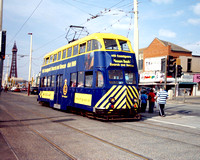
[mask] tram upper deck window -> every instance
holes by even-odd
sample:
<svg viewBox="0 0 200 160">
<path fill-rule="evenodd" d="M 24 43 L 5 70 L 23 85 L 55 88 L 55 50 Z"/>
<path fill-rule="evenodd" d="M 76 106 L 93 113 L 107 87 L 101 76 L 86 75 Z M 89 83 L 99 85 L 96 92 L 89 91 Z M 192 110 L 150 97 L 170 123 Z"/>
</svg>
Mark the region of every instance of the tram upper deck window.
<svg viewBox="0 0 200 160">
<path fill-rule="evenodd" d="M 96 50 L 101 48 L 102 47 L 100 42 L 97 40 L 93 39 L 92 42 L 92 50 Z"/>
<path fill-rule="evenodd" d="M 67 49 L 67 57 L 71 57 L 72 53 L 72 47 L 71 47 Z"/>
<path fill-rule="evenodd" d="M 47 57 L 46 60 L 46 64 L 50 63 L 49 62 L 49 57 Z"/>
<path fill-rule="evenodd" d="M 54 62 L 57 61 L 57 54 L 54 54 Z"/>
<path fill-rule="evenodd" d="M 82 43 L 84 44 L 80 44 L 80 54 L 85 52 L 86 47 L 86 43 Z"/>
<path fill-rule="evenodd" d="M 127 41 L 121 40 L 119 40 L 120 46 L 121 46 L 121 50 L 126 51 L 130 51 L 129 47 L 128 46 Z"/>
<path fill-rule="evenodd" d="M 109 77 L 110 81 L 109 79 L 110 84 L 123 84 L 123 74 L 122 70 L 110 70 L 108 71 Z"/>
<path fill-rule="evenodd" d="M 66 58 L 66 50 L 67 49 L 63 50 L 63 52 L 62 59 Z"/>
<path fill-rule="evenodd" d="M 61 51 L 59 51 L 58 54 L 58 60 L 62 59 L 61 58 Z"/>
<path fill-rule="evenodd" d="M 136 84 L 136 80 L 135 73 L 132 71 L 125 71 L 125 80 L 127 84 Z"/>
<path fill-rule="evenodd" d="M 75 45 L 73 48 L 73 56 L 78 55 L 78 45 Z"/>
<path fill-rule="evenodd" d="M 118 50 L 118 46 L 117 45 L 116 40 L 112 39 L 104 39 L 105 49 L 110 50 Z"/>
<path fill-rule="evenodd" d="M 53 55 L 51 55 L 50 58 L 49 63 L 52 63 L 53 61 Z"/>
<path fill-rule="evenodd" d="M 92 41 L 90 39 L 87 43 L 87 51 L 91 51 L 92 49 L 92 45 L 91 47 Z"/>
</svg>

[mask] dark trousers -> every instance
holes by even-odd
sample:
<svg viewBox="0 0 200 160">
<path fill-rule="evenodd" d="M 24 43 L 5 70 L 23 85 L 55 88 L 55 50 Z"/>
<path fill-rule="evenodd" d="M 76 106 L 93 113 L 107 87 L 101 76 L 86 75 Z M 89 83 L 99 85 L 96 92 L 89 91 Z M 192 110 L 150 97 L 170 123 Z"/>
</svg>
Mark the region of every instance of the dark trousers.
<svg viewBox="0 0 200 160">
<path fill-rule="evenodd" d="M 146 111 L 147 103 L 141 103 L 141 112 L 145 112 Z"/>
<path fill-rule="evenodd" d="M 160 116 L 165 115 L 164 110 L 165 104 L 159 104 L 159 114 Z"/>
<path fill-rule="evenodd" d="M 156 102 L 149 102 L 149 111 L 147 112 L 152 113 L 154 112 L 154 103 Z"/>
</svg>

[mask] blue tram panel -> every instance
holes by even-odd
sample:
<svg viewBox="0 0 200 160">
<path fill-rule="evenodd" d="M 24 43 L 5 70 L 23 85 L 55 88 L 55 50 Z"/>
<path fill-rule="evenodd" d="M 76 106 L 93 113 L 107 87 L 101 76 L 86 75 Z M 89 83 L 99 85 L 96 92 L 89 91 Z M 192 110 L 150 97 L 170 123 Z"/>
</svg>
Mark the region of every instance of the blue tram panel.
<svg viewBox="0 0 200 160">
<path fill-rule="evenodd" d="M 127 38 L 114 34 L 96 33 L 62 47 L 48 54 L 44 58 L 44 63 L 41 70 L 40 85 L 39 90 L 38 101 L 47 103 L 52 107 L 64 110 L 69 108 L 78 109 L 96 117 L 107 118 L 113 118 L 117 117 L 126 118 L 140 118 L 139 111 L 139 97 L 137 87 L 138 89 L 138 73 L 135 55 L 132 50 L 130 42 Z"/>
</svg>

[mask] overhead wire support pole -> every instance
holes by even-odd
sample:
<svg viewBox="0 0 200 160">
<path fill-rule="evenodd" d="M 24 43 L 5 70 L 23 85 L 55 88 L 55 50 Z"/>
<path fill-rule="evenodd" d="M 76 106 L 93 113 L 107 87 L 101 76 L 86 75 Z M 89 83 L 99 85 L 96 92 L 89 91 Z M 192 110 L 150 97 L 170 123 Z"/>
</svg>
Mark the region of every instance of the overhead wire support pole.
<svg viewBox="0 0 200 160">
<path fill-rule="evenodd" d="M 31 75 L 31 71 L 32 57 L 32 33 L 28 33 L 28 36 L 29 34 L 31 39 L 30 40 L 30 57 L 29 70 L 28 84 L 28 97 L 30 92 L 30 87 Z"/>
<path fill-rule="evenodd" d="M 137 0 L 134 0 L 134 50 L 136 57 L 137 65 L 140 65 L 138 64 L 139 60 L 139 37 L 138 22 L 138 4 Z"/>
</svg>

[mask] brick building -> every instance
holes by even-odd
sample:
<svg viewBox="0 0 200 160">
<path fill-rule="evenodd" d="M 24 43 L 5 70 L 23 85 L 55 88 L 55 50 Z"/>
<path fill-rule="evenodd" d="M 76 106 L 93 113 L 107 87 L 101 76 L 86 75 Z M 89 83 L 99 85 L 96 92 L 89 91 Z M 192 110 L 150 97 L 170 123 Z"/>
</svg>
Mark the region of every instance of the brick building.
<svg viewBox="0 0 200 160">
<path fill-rule="evenodd" d="M 200 94 L 200 87 L 199 82 L 194 82 L 193 80 L 193 76 L 200 74 L 200 67 L 197 67 L 198 61 L 199 63 L 200 57 L 198 56 L 193 56 L 191 51 L 170 42 L 164 41 L 157 38 L 155 38 L 150 44 L 147 48 L 143 48 L 139 50 L 139 62 L 138 66 L 140 75 L 140 86 L 145 86 L 158 88 L 164 84 L 165 74 L 161 72 L 161 59 L 166 58 L 169 56 L 172 56 L 180 59 L 181 66 L 183 67 L 184 76 L 180 78 L 178 78 L 178 89 L 179 93 L 177 93 L 177 95 L 181 95 L 184 89 L 188 90 L 188 93 L 194 95 L 198 93 Z M 174 89 L 175 83 L 175 79 L 173 78 L 167 78 L 167 89 L 171 89 L 176 90 Z"/>
</svg>

